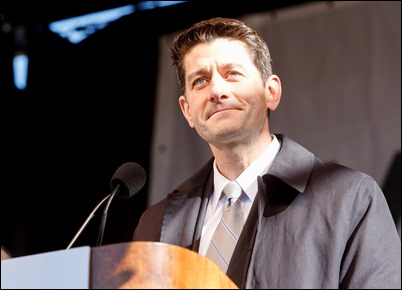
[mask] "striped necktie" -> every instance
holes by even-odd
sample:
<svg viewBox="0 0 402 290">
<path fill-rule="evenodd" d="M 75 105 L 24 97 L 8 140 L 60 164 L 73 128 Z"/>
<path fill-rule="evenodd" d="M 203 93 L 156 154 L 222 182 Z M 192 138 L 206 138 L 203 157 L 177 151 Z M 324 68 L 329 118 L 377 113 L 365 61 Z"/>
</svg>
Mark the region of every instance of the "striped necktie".
<svg viewBox="0 0 402 290">
<path fill-rule="evenodd" d="M 227 198 L 221 220 L 212 238 L 211 243 L 208 249 L 206 256 L 216 264 L 217 264 L 222 271 L 226 273 L 230 260 L 239 237 L 244 223 L 243 213 L 241 207 L 240 197 L 242 190 L 239 184 L 235 181 L 231 181 L 224 187 L 223 191 Z"/>
</svg>

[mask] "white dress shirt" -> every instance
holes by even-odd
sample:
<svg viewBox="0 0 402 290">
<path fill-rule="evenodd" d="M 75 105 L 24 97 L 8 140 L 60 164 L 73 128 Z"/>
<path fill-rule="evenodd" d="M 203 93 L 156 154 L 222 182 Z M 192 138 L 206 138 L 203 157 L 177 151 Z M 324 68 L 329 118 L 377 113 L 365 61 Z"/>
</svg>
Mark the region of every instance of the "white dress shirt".
<svg viewBox="0 0 402 290">
<path fill-rule="evenodd" d="M 241 201 L 245 220 L 246 220 L 250 211 L 253 202 L 258 190 L 257 177 L 265 174 L 280 149 L 280 143 L 274 134 L 273 139 L 264 151 L 250 166 L 246 168 L 236 180 L 237 182 L 245 193 L 242 197 Z M 202 231 L 199 252 L 201 255 L 205 256 L 214 233 L 222 217 L 224 205 L 226 201 L 226 196 L 221 192 L 229 180 L 218 171 L 216 165 L 216 160 L 213 164 L 214 176 L 214 187 L 213 192 L 208 204 L 206 214 Z"/>
</svg>

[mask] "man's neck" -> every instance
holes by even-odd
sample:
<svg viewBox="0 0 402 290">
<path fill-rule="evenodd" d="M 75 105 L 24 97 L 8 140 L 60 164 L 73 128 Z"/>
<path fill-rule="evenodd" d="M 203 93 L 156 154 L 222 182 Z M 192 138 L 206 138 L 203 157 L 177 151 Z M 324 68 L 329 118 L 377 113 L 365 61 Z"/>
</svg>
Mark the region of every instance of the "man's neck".
<svg viewBox="0 0 402 290">
<path fill-rule="evenodd" d="M 215 147 L 211 145 L 211 149 L 216 160 L 216 164 L 219 171 L 225 177 L 230 180 L 234 180 L 248 167 L 254 162 L 272 141 L 272 137 L 269 133 L 267 135 L 258 139 L 258 141 L 252 144 L 238 144 L 235 146 L 229 146 Z"/>
</svg>

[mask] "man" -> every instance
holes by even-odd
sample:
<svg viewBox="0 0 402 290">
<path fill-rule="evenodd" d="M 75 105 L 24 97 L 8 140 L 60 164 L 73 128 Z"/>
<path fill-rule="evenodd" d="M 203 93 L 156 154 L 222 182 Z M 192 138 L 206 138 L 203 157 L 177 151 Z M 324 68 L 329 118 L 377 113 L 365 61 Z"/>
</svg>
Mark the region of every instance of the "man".
<svg viewBox="0 0 402 290">
<path fill-rule="evenodd" d="M 210 146 L 213 156 L 210 161 L 166 198 L 145 211 L 134 233 L 134 240 L 159 241 L 189 248 L 211 259 L 241 288 L 401 288 L 401 243 L 383 193 L 373 178 L 355 170 L 322 160 L 286 136 L 272 133 L 269 127 L 269 114 L 278 107 L 281 97 L 281 83 L 279 77 L 273 74 L 269 49 L 259 34 L 241 21 L 224 18 L 214 18 L 193 25 L 174 40 L 171 51 L 182 93 L 178 102 L 188 123 Z M 228 212 L 240 212 L 242 220 L 235 223 L 243 226 L 240 234 L 236 234 L 227 217 Z M 240 189 L 235 199 L 225 195 L 228 183 Z M 222 238 L 226 243 L 220 244 L 223 223 L 229 231 L 232 238 Z M 233 252 L 226 247 L 232 239 L 237 242 Z"/>
</svg>

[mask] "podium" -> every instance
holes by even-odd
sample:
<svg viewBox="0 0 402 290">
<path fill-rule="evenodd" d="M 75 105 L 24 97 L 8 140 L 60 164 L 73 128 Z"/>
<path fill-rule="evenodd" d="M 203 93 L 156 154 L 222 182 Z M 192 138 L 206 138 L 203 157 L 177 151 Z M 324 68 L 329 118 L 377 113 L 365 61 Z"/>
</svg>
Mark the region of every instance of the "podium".
<svg viewBox="0 0 402 290">
<path fill-rule="evenodd" d="M 72 288 L 89 289 L 155 289 L 160 288 L 169 289 L 208 289 L 239 289 L 213 262 L 193 251 L 182 247 L 156 242 L 136 242 L 119 243 L 90 248 L 89 246 L 8 259 L 1 262 L 1 288 L 60 289 Z"/>
</svg>

